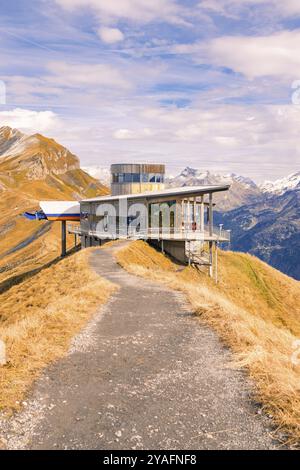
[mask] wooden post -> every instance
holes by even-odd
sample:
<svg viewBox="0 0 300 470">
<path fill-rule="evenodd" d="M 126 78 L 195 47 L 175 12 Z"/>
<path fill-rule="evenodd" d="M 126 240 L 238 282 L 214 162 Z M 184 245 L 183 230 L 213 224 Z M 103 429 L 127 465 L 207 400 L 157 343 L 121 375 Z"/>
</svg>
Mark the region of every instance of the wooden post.
<svg viewBox="0 0 300 470">
<path fill-rule="evenodd" d="M 61 223 L 61 256 L 64 257 L 65 257 L 67 252 L 66 237 L 66 222 L 64 219 Z"/>
</svg>

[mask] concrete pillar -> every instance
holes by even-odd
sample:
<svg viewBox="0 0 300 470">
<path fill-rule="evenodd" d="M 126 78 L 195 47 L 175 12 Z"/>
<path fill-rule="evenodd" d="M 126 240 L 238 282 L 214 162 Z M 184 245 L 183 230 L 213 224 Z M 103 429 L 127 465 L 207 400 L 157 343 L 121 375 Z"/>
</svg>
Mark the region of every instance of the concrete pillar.
<svg viewBox="0 0 300 470">
<path fill-rule="evenodd" d="M 209 195 L 209 235 L 212 236 L 213 234 L 213 196 L 211 192 Z"/>
<path fill-rule="evenodd" d="M 211 192 L 209 195 L 209 236 L 212 237 L 213 235 L 213 196 Z M 210 277 L 213 277 L 213 243 L 211 240 L 209 243 L 209 250 L 210 270 Z"/>
<path fill-rule="evenodd" d="M 190 230 L 190 223 L 191 219 L 190 208 L 190 200 L 188 197 L 187 202 L 187 216 L 188 230 Z"/>
<path fill-rule="evenodd" d="M 211 240 L 209 243 L 209 274 L 212 279 L 213 277 L 213 243 Z"/>
<path fill-rule="evenodd" d="M 193 222 L 196 222 L 197 208 L 196 196 L 195 198 L 194 196 L 193 201 Z"/>
<path fill-rule="evenodd" d="M 184 226 L 184 220 L 185 222 L 184 217 L 184 198 L 181 202 L 181 225 L 180 229 L 182 230 Z"/>
<path fill-rule="evenodd" d="M 215 282 L 218 283 L 218 242 L 216 242 L 215 249 Z"/>
<path fill-rule="evenodd" d="M 204 200 L 204 196 L 201 196 L 200 213 L 200 231 L 203 232 L 204 232 L 205 228 L 205 223 L 204 219 L 205 215 Z"/>
<path fill-rule="evenodd" d="M 65 257 L 67 252 L 66 237 L 66 221 L 62 221 L 61 224 L 61 256 L 64 257 Z"/>
</svg>

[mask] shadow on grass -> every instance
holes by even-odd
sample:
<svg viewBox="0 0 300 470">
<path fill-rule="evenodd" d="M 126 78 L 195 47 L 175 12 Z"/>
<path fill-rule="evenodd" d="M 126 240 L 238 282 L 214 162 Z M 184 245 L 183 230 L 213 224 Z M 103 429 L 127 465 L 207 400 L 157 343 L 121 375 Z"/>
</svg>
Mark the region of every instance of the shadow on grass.
<svg viewBox="0 0 300 470">
<path fill-rule="evenodd" d="M 40 267 L 12 277 L 7 279 L 0 284 L 0 295 L 7 291 L 11 288 L 33 277 L 42 271 L 50 267 L 55 265 L 64 259 L 75 253 L 81 249 L 81 245 L 77 245 L 68 251 L 66 256 L 64 257 L 59 256 L 42 266 Z"/>
<path fill-rule="evenodd" d="M 43 226 L 38 228 L 32 235 L 28 237 L 17 245 L 12 248 L 1 255 L 0 259 L 3 259 L 7 256 L 16 252 L 28 246 L 42 236 L 47 233 L 48 233 L 51 227 L 51 222 L 46 222 Z"/>
</svg>

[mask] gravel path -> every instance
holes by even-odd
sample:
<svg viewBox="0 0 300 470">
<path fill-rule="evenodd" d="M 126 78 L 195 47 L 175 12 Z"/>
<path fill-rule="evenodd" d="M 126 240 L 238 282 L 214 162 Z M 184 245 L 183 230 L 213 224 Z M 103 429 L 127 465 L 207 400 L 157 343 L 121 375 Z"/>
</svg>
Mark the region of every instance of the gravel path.
<svg viewBox="0 0 300 470">
<path fill-rule="evenodd" d="M 31 398 L 24 406 L 24 411 L 10 421 L 0 423 L 5 435 L 5 440 L 7 448 L 52 449 L 271 449 L 276 446 L 271 436 L 271 423 L 261 414 L 259 409 L 251 400 L 251 388 L 243 373 L 231 369 L 228 364 L 232 358 L 230 353 L 221 343 L 215 333 L 192 314 L 181 295 L 157 284 L 128 274 L 117 265 L 113 256 L 113 248 L 95 250 L 91 255 L 91 264 L 98 273 L 120 286 L 107 305 L 99 311 L 88 326 L 75 340 L 69 355 L 48 368 L 36 385 Z"/>
</svg>

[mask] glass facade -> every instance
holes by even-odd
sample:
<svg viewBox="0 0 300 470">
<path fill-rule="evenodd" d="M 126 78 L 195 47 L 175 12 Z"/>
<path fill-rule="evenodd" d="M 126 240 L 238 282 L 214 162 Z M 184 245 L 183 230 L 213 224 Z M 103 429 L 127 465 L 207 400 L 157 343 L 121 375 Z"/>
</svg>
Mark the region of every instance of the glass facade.
<svg viewBox="0 0 300 470">
<path fill-rule="evenodd" d="M 112 183 L 163 183 L 164 181 L 164 174 L 158 173 L 113 173 L 112 176 Z"/>
</svg>

